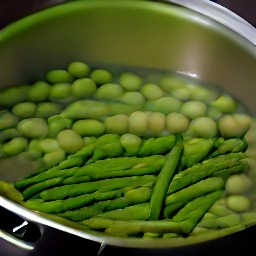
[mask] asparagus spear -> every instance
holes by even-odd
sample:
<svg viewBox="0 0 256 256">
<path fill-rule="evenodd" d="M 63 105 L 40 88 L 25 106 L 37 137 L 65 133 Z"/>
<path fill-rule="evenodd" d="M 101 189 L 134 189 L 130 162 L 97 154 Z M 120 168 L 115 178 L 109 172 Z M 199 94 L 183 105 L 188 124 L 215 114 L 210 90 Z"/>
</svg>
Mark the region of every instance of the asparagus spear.
<svg viewBox="0 0 256 256">
<path fill-rule="evenodd" d="M 151 220 L 157 220 L 159 217 L 166 194 L 171 180 L 178 165 L 183 149 L 183 143 L 182 138 L 181 136 L 177 136 L 177 140 L 175 145 L 171 150 L 167 157 L 167 160 L 165 164 L 162 168 L 160 173 L 158 176 L 153 192 L 150 202 L 151 206 L 151 210 L 149 218 Z"/>
<path fill-rule="evenodd" d="M 196 164 L 189 168 L 175 175 L 169 186 L 167 194 L 168 195 L 183 188 L 199 181 L 205 178 L 213 176 L 219 171 L 240 165 L 244 166 L 245 171 L 247 167 L 246 160 L 246 155 L 242 151 L 238 153 L 231 153 L 223 155 L 217 156 L 217 157 L 205 160 L 203 162 Z"/>
<path fill-rule="evenodd" d="M 87 193 L 92 193 L 96 191 L 105 192 L 123 188 L 126 187 L 134 188 L 142 186 L 146 186 L 151 187 L 155 182 L 157 178 L 153 175 L 147 175 L 143 176 L 137 176 L 127 177 L 108 179 L 96 181 L 77 184 L 66 185 L 60 186 L 43 191 L 38 196 L 45 201 L 55 200 L 62 199 L 70 197 L 73 197 Z"/>
<path fill-rule="evenodd" d="M 218 177 L 211 177 L 204 180 L 198 182 L 176 192 L 166 197 L 165 202 L 164 217 L 168 218 L 180 208 L 192 200 L 196 198 L 217 190 L 223 189 L 225 185 L 225 181 L 222 178 Z"/>
<path fill-rule="evenodd" d="M 58 214 L 62 217 L 75 221 L 81 221 L 95 216 L 100 214 L 104 212 L 111 211 L 117 209 L 121 209 L 125 207 L 137 204 L 140 204 L 148 201 L 151 195 L 151 192 L 149 188 L 145 187 L 141 187 L 136 189 L 137 197 L 132 199 L 128 196 L 121 197 L 116 199 L 110 200 L 101 201 L 92 205 L 87 207 L 83 207 L 76 210 L 71 211 L 73 210 Z"/>
</svg>

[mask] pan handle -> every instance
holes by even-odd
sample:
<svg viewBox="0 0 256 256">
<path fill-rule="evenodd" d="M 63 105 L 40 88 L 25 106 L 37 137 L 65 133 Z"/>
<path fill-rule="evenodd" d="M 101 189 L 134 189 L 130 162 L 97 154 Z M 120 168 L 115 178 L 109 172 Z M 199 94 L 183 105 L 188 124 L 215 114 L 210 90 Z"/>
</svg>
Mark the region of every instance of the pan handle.
<svg viewBox="0 0 256 256">
<path fill-rule="evenodd" d="M 41 236 L 41 232 L 39 226 L 32 222 L 24 219 L 18 215 L 13 212 L 10 211 L 0 205 L 0 238 L 3 238 L 4 240 L 9 242 L 23 249 L 28 250 L 33 250 L 34 248 L 34 244 L 38 241 Z"/>
</svg>

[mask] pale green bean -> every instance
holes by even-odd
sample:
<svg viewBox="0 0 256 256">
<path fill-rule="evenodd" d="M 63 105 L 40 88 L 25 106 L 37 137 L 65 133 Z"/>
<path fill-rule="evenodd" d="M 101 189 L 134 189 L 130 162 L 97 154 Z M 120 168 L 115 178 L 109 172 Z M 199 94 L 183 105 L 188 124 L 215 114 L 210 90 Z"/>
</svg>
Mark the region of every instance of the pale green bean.
<svg viewBox="0 0 256 256">
<path fill-rule="evenodd" d="M 84 77 L 88 75 L 91 69 L 89 65 L 87 63 L 80 61 L 74 61 L 69 64 L 67 69 L 70 74 L 74 77 L 76 78 L 80 78 Z"/>
</svg>

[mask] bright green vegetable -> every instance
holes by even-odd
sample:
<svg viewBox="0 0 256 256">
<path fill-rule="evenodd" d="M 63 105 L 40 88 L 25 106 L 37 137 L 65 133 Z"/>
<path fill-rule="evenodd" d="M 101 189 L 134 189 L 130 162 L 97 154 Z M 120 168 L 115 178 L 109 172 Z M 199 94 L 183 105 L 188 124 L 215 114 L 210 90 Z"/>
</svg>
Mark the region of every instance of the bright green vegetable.
<svg viewBox="0 0 256 256">
<path fill-rule="evenodd" d="M 128 130 L 128 116 L 124 114 L 120 114 L 108 117 L 107 116 L 104 120 L 104 123 L 105 129 L 107 133 L 119 134 L 120 135 L 125 134 Z"/>
<path fill-rule="evenodd" d="M 49 95 L 49 96 L 52 101 L 62 102 L 62 101 L 66 102 L 71 100 L 71 85 L 68 83 L 57 83 L 53 85 L 52 84 L 51 89 Z"/>
<path fill-rule="evenodd" d="M 138 91 L 142 85 L 142 78 L 138 75 L 136 73 L 130 72 L 124 72 L 120 75 L 119 80 L 120 85 L 126 90 L 129 91 Z"/>
<path fill-rule="evenodd" d="M 18 137 L 14 138 L 4 144 L 3 143 L 2 149 L 3 153 L 10 156 L 19 154 L 20 153 L 25 150 L 26 147 L 28 143 L 27 139 L 22 137 Z"/>
<path fill-rule="evenodd" d="M 186 116 L 191 119 L 193 119 L 207 115 L 206 114 L 207 108 L 206 104 L 200 101 L 188 101 L 184 103 L 183 104 L 180 109 L 180 113 Z"/>
<path fill-rule="evenodd" d="M 106 83 L 104 84 L 98 88 L 95 94 L 95 98 L 101 100 L 113 100 L 117 99 L 122 95 L 124 91 L 122 87 L 118 84 L 114 83 Z"/>
<path fill-rule="evenodd" d="M 159 112 L 152 112 L 148 114 L 148 131 L 150 135 L 155 136 L 161 136 L 165 130 L 166 126 L 166 120 L 165 115 Z"/>
<path fill-rule="evenodd" d="M 17 130 L 23 135 L 29 138 L 43 138 L 47 136 L 48 132 L 48 126 L 46 121 L 44 120 L 46 119 L 41 118 L 33 117 L 35 118 L 30 118 L 21 120 L 18 124 L 17 126 Z"/>
<path fill-rule="evenodd" d="M 36 102 L 34 103 L 46 101 L 48 99 L 51 88 L 51 86 L 47 83 L 44 81 L 37 81 L 29 87 L 28 91 L 27 100 L 31 102 Z"/>
<path fill-rule="evenodd" d="M 7 110 L 1 110 L 0 113 L 0 131 L 11 128 L 15 128 L 18 122 L 18 118 Z"/>
<path fill-rule="evenodd" d="M 183 144 L 181 136 L 177 136 L 177 140 L 175 145 L 167 156 L 167 159 L 165 164 L 162 168 L 159 174 L 155 185 L 153 191 L 150 201 L 151 207 L 149 219 L 152 220 L 157 220 L 160 216 L 161 211 L 168 188 L 174 174 L 178 165 L 183 149 Z"/>
<path fill-rule="evenodd" d="M 183 188 L 187 186 L 195 183 L 205 178 L 212 176 L 221 175 L 225 175 L 225 174 L 229 175 L 234 172 L 242 172 L 246 170 L 248 165 L 245 154 L 241 152 L 237 153 L 231 153 L 224 155 L 217 156 L 217 157 L 205 160 L 200 163 L 194 165 L 179 173 L 175 175 L 169 187 L 168 191 L 168 195 Z"/>
<path fill-rule="evenodd" d="M 97 90 L 97 88 L 96 84 L 92 79 L 88 78 L 79 78 L 81 79 L 77 79 L 71 84 L 72 96 L 76 99 L 88 99 L 92 97 Z"/>
<path fill-rule="evenodd" d="M 166 127 L 167 131 L 171 133 L 172 134 L 176 134 L 185 132 L 188 129 L 190 121 L 187 117 L 179 113 L 175 112 L 171 113 L 169 113 L 166 118 Z"/>
<path fill-rule="evenodd" d="M 113 78 L 113 76 L 111 72 L 107 70 L 103 69 L 95 69 L 91 72 L 90 77 L 96 84 L 101 85 L 103 84 L 112 82 Z"/>
<path fill-rule="evenodd" d="M 192 200 L 204 195 L 224 188 L 225 184 L 224 180 L 222 178 L 218 177 L 210 177 L 210 178 L 203 180 L 200 181 L 176 192 L 167 196 L 165 200 L 165 203 L 166 207 L 164 211 L 164 214 L 166 218 L 171 217 L 173 213 L 175 213 L 178 209 L 182 207 Z"/>
<path fill-rule="evenodd" d="M 72 126 L 72 130 L 76 132 L 78 134 L 83 137 L 86 136 L 99 136 L 104 134 L 105 130 L 104 124 L 101 122 L 97 120 L 89 119 L 86 119 L 82 120 L 78 120 L 74 122 Z"/>
<path fill-rule="evenodd" d="M 81 136 L 72 130 L 70 129 L 65 129 L 58 133 L 57 138 L 57 140 L 61 148 L 67 153 L 76 153 L 76 152 L 84 147 L 84 142 Z"/>
<path fill-rule="evenodd" d="M 144 112 L 140 111 L 136 111 L 129 115 L 128 120 L 128 132 L 131 133 L 135 134 L 140 136 L 146 133 L 148 129 L 148 115 Z"/>
<path fill-rule="evenodd" d="M 51 102 L 42 102 L 37 104 L 37 108 L 36 110 L 35 117 L 41 118 L 45 118 L 46 119 L 50 117 L 55 115 L 59 115 L 62 111 L 62 107 L 59 103 Z"/>
<path fill-rule="evenodd" d="M 76 78 L 80 78 L 84 77 L 89 74 L 89 73 L 91 69 L 89 65 L 84 62 L 80 61 L 72 61 L 68 66 L 68 71 L 72 76 Z"/>
<path fill-rule="evenodd" d="M 158 85 L 150 83 L 146 83 L 148 84 L 143 85 L 141 89 L 140 90 L 141 92 L 147 100 L 155 100 L 160 98 L 164 96 L 164 92 L 163 91 Z"/>
<path fill-rule="evenodd" d="M 60 83 L 71 83 L 74 79 L 72 75 L 66 70 L 62 69 L 57 69 L 55 70 L 51 70 L 47 72 L 46 76 L 46 80 L 49 82 L 53 84 Z"/>
<path fill-rule="evenodd" d="M 15 105 L 12 109 L 12 113 L 20 118 L 29 118 L 34 116 L 36 111 L 36 104 L 32 102 L 23 102 Z"/>
</svg>

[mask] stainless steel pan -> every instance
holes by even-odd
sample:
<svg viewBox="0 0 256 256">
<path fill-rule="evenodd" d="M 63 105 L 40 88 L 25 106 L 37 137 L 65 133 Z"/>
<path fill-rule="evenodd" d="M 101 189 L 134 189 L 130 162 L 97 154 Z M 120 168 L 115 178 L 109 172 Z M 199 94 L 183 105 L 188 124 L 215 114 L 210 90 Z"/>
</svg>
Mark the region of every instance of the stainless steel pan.
<svg viewBox="0 0 256 256">
<path fill-rule="evenodd" d="M 67 3 L 49 8 L 38 12 L 11 24 L 0 31 L 0 88 L 28 82 L 42 77 L 47 70 L 64 66 L 71 60 L 78 58 L 93 62 L 119 64 L 173 70 L 202 79 L 221 86 L 243 102 L 252 114 L 255 115 L 256 105 L 255 97 L 256 91 L 256 32 L 254 27 L 238 16 L 224 8 L 209 1 L 194 0 L 160 1 L 142 1 L 138 0 L 124 1 L 87 0 Z M 69 223 L 60 222 L 29 210 L 0 195 L 0 205 L 3 209 L 16 214 L 21 227 L 26 227 L 28 232 L 33 232 L 32 239 L 25 238 L 18 231 L 10 233 L 4 230 L 0 231 L 0 236 L 6 242 L 22 248 L 24 255 L 33 255 L 42 244 L 44 240 L 57 232 L 56 243 L 60 243 L 59 236 L 68 234 L 81 242 L 91 241 L 96 247 L 110 245 L 118 247 L 148 249 L 152 252 L 156 250 L 174 251 L 178 248 L 189 255 L 189 247 L 192 253 L 194 244 L 202 244 L 200 248 L 205 252 L 206 248 L 204 242 L 209 242 L 207 249 L 212 247 L 211 240 L 220 241 L 219 245 L 223 242 L 222 238 L 241 231 L 245 228 L 241 226 L 227 231 L 219 231 L 211 237 L 203 236 L 197 239 L 188 239 L 184 242 L 160 239 L 154 243 L 146 240 L 111 237 L 95 232 L 85 231 Z M 28 163 L 17 163 L 13 160 L 11 164 L 7 163 L 8 169 L 1 162 L 0 178 L 12 182 L 27 174 L 27 170 L 34 168 Z"/>
</svg>

